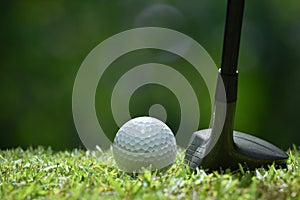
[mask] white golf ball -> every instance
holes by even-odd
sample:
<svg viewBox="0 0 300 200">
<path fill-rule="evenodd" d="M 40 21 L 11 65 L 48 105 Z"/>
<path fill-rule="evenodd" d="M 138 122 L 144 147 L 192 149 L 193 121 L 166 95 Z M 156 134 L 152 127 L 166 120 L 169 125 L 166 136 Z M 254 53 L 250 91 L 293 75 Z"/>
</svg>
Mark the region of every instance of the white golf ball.
<svg viewBox="0 0 300 200">
<path fill-rule="evenodd" d="M 151 170 L 151 171 L 168 168 L 175 162 L 176 156 L 176 141 L 174 136 L 170 128 L 166 124 L 159 120 L 151 117 L 139 117 L 130 120 L 123 125 L 119 130 L 116 135 L 114 139 L 113 148 L 113 154 L 116 162 L 120 169 L 126 172 L 135 172 L 139 173 L 144 168 Z"/>
</svg>

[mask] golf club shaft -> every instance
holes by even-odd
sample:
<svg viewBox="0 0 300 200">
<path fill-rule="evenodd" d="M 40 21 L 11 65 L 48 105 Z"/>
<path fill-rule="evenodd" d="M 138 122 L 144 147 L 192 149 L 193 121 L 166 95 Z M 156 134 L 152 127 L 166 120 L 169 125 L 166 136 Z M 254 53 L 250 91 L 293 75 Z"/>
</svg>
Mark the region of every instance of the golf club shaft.
<svg viewBox="0 0 300 200">
<path fill-rule="evenodd" d="M 239 47 L 241 31 L 243 14 L 244 6 L 244 0 L 228 0 L 226 21 L 224 39 L 222 59 L 221 67 L 218 85 L 216 93 L 215 106 L 215 116 L 214 123 L 213 127 L 214 131 L 219 130 L 222 125 L 222 132 L 219 138 L 220 143 L 224 142 L 226 144 L 233 144 L 233 134 L 236 105 L 237 94 L 238 78 L 237 66 L 238 60 Z M 223 114 L 226 109 L 225 121 L 224 125 L 218 123 L 224 114 Z M 225 92 L 226 100 L 220 86 L 221 82 L 224 84 Z"/>
<path fill-rule="evenodd" d="M 221 68 L 221 72 L 222 74 L 231 75 L 235 75 L 237 69 L 240 41 L 241 30 L 243 17 L 244 4 L 244 0 L 228 0 L 227 11 L 224 40 L 223 49 Z"/>
</svg>

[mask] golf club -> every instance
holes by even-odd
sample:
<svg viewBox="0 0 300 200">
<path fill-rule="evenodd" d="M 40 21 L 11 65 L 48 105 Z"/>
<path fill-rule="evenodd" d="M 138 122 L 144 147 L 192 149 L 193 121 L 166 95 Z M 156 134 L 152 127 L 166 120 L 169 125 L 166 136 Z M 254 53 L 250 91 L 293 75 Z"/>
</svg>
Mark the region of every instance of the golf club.
<svg viewBox="0 0 300 200">
<path fill-rule="evenodd" d="M 198 131 L 193 134 L 191 140 L 185 154 L 185 161 L 192 172 L 198 167 L 211 170 L 230 169 L 234 170 L 239 168 L 239 163 L 244 167 L 250 170 L 261 167 L 266 167 L 274 162 L 277 165 L 284 165 L 288 157 L 286 153 L 272 144 L 254 136 L 239 132 L 233 130 L 237 95 L 238 74 L 237 69 L 238 56 L 241 30 L 244 6 L 244 0 L 228 0 L 223 49 L 222 60 L 220 72 L 216 91 L 213 118 L 212 128 Z M 221 80 L 224 85 L 225 93 L 222 97 L 220 87 Z M 226 118 L 224 124 L 220 123 L 222 116 Z"/>
</svg>

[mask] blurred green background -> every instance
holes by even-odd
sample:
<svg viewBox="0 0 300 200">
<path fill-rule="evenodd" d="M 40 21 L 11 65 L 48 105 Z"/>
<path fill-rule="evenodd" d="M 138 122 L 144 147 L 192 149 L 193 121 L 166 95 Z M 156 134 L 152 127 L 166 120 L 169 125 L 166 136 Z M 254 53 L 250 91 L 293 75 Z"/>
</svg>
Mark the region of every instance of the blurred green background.
<svg viewBox="0 0 300 200">
<path fill-rule="evenodd" d="M 196 0 L 184 1 L 172 0 L 159 0 L 153 1 L 129 0 L 115 1 L 107 0 L 97 1 L 93 0 L 81 1 L 54 1 L 50 0 L 38 1 L 1 1 L 1 55 L 0 89 L 1 93 L 0 104 L 0 148 L 4 149 L 19 146 L 25 147 L 38 145 L 51 146 L 55 149 L 64 149 L 82 146 L 74 125 L 72 115 L 72 89 L 76 74 L 82 62 L 89 52 L 98 44 L 110 36 L 131 28 L 145 26 L 156 26 L 170 28 L 180 31 L 195 39 L 209 52 L 216 64 L 220 67 L 222 48 L 226 6 L 226 1 Z M 246 3 L 240 53 L 239 66 L 240 78 L 235 128 L 261 137 L 272 142 L 285 149 L 294 144 L 300 145 L 299 122 L 300 104 L 300 1 L 286 0 L 262 1 L 248 0 Z M 203 110 L 201 114 L 204 118 L 199 128 L 207 127 L 210 115 L 209 109 Z M 169 118 L 170 123 L 178 123 L 174 117 L 173 121 Z M 182 63 L 179 58 L 173 65 Z M 138 53 L 149 55 L 147 51 Z M 97 106 L 104 106 L 97 101 Z M 139 111 L 131 111 L 138 115 Z M 127 62 L 119 61 L 120 65 Z M 97 97 L 103 95 L 98 92 Z M 142 105 L 144 100 L 140 99 Z"/>
</svg>

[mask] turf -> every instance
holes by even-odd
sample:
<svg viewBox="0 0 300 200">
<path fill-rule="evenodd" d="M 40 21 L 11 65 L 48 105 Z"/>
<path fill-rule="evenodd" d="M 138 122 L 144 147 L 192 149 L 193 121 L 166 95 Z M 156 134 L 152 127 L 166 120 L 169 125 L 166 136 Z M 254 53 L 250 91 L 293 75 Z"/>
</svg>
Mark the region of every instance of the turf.
<svg viewBox="0 0 300 200">
<path fill-rule="evenodd" d="M 168 171 L 162 172 L 150 172 L 146 170 L 140 175 L 127 174 L 122 172 L 117 168 L 110 151 L 104 153 L 100 151 L 87 151 L 75 149 L 71 151 L 65 151 L 55 152 L 48 148 L 38 147 L 25 150 L 20 148 L 8 150 L 0 151 L 0 198 L 3 199 L 149 199 L 153 200 L 158 199 L 273 199 L 300 199 L 300 166 L 299 162 L 300 156 L 300 149 L 295 147 L 288 151 L 289 157 L 286 169 L 275 169 L 274 165 L 266 169 L 258 169 L 254 171 L 240 170 L 236 172 L 231 172 L 227 169 L 224 173 L 216 172 L 209 173 L 199 169 L 196 173 L 190 173 L 183 162 L 184 152 L 179 149 L 176 162 Z"/>
</svg>

